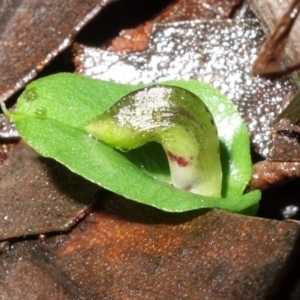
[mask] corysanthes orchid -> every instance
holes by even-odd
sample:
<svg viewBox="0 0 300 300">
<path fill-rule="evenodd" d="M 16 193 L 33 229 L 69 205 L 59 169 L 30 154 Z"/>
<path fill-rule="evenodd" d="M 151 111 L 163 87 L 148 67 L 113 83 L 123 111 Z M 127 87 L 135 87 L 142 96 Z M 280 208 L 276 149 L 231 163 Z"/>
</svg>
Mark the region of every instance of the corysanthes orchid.
<svg viewBox="0 0 300 300">
<path fill-rule="evenodd" d="M 30 83 L 19 97 L 15 111 L 11 112 L 1 105 L 3 111 L 14 123 L 23 140 L 44 157 L 55 160 L 68 168 L 75 173 L 103 188 L 130 200 L 170 212 L 181 212 L 205 208 L 219 208 L 227 211 L 254 214 L 260 197 L 260 191 L 243 192 L 252 175 L 249 133 L 246 126 L 233 103 L 212 86 L 196 81 L 174 80 L 157 85 L 149 86 L 122 84 L 94 79 L 72 73 L 60 73 L 37 79 Z M 88 191 L 78 189 L 84 200 Z M 127 150 L 138 147 L 126 153 L 116 149 Z"/>
<path fill-rule="evenodd" d="M 149 142 L 156 142 L 161 144 L 167 156 L 170 168 L 172 183 L 175 187 L 197 194 L 216 197 L 221 197 L 222 173 L 220 159 L 219 140 L 217 130 L 212 115 L 205 104 L 194 94 L 184 88 L 164 85 L 155 85 L 150 87 L 146 87 L 132 92 L 123 97 L 110 108 L 87 124 L 86 129 L 88 133 L 112 147 L 123 150 L 130 150 L 141 146 Z"/>
</svg>

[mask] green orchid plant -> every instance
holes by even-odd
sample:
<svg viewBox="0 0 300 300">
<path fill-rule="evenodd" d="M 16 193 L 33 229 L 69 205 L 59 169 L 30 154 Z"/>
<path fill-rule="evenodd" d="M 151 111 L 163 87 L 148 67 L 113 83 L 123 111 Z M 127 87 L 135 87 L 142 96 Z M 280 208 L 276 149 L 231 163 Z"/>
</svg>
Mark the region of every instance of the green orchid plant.
<svg viewBox="0 0 300 300">
<path fill-rule="evenodd" d="M 72 171 L 108 190 L 112 191 L 129 199 L 171 212 L 181 212 L 204 208 L 219 208 L 227 211 L 254 214 L 260 197 L 260 190 L 243 193 L 252 175 L 252 167 L 248 131 L 232 103 L 223 95 L 211 86 L 195 81 L 174 80 L 154 85 L 127 85 L 97 80 L 79 75 L 67 73 L 61 73 L 36 80 L 28 85 L 18 100 L 16 112 L 12 113 L 2 105 L 2 109 L 8 117 L 14 121 L 21 136 L 27 143 L 43 156 L 52 158 L 66 166 Z"/>
</svg>

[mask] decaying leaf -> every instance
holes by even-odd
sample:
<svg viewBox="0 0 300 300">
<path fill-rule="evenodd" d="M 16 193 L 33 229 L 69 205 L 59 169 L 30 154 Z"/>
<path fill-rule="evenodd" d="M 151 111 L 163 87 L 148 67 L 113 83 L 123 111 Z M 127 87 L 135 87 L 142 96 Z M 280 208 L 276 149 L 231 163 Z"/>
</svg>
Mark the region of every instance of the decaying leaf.
<svg viewBox="0 0 300 300">
<path fill-rule="evenodd" d="M 266 160 L 261 162 L 254 164 L 253 169 L 254 174 L 250 184 L 251 188 L 254 189 L 266 190 L 272 187 L 283 183 L 296 178 L 300 177 L 300 162 L 282 162 L 270 161 Z"/>
<path fill-rule="evenodd" d="M 176 0 L 157 16 L 151 20 L 135 28 L 121 31 L 119 35 L 111 41 L 108 50 L 113 51 L 140 51 L 147 48 L 153 24 L 158 23 L 165 23 L 169 22 L 202 19 L 228 18 L 236 7 L 241 4 L 241 0 L 225 0 L 227 1 L 219 0 Z"/>
<path fill-rule="evenodd" d="M 99 187 L 89 182 L 82 180 L 82 178 L 72 173 L 61 165 L 49 159 L 42 158 L 33 150 L 21 141 L 9 159 L 4 162 L 0 169 L 0 176 L 1 180 L 0 191 L 0 240 L 8 239 L 13 237 L 31 235 L 68 229 L 88 212 L 90 206 L 95 200 L 95 194 Z"/>
<path fill-rule="evenodd" d="M 294 20 L 293 16 L 295 15 L 296 11 L 293 11 L 294 8 L 299 9 L 299 1 L 295 0 L 286 1 L 276 0 L 253 0 L 249 1 L 249 5 L 259 21 L 263 29 L 267 36 L 270 36 L 273 31 L 275 30 L 276 24 L 280 21 L 284 14 L 288 11 L 290 6 L 292 8 L 291 15 L 286 15 L 283 20 L 282 24 L 279 23 L 278 27 L 279 31 L 275 31 L 275 38 L 277 34 L 279 34 L 279 38 L 286 39 L 284 30 L 288 29 L 291 24 Z M 300 24 L 300 20 L 298 16 L 295 21 L 295 22 L 291 31 L 288 35 L 288 40 L 286 45 L 284 49 L 284 59 L 286 66 L 291 65 L 299 63 L 300 43 L 299 36 Z M 282 45 L 275 45 L 280 48 Z M 283 35 L 281 36 L 281 32 Z"/>
<path fill-rule="evenodd" d="M 298 93 L 294 98 L 287 103 L 285 103 L 280 111 L 276 117 L 274 121 L 275 123 L 278 122 L 283 119 L 287 119 L 293 124 L 299 124 L 300 122 L 300 94 Z"/>
<path fill-rule="evenodd" d="M 300 10 L 300 2 L 297 0 L 293 0 L 290 5 L 286 13 L 284 14 L 276 25 L 273 32 L 268 38 L 264 45 L 262 50 L 253 65 L 252 72 L 256 75 L 260 75 L 268 77 L 274 77 L 283 76 L 288 74 L 300 68 L 300 62 L 290 65 L 286 65 L 280 66 L 281 59 L 285 48 L 287 44 L 291 30 L 299 14 Z"/>
<path fill-rule="evenodd" d="M 300 161 L 300 127 L 292 124 L 288 119 L 283 119 L 276 123 L 273 127 L 273 131 L 271 135 L 272 141 L 272 147 L 269 154 L 267 158 L 274 161 L 284 161 L 288 162 L 295 161 Z"/>
<path fill-rule="evenodd" d="M 253 73 L 273 78 L 285 75 L 298 69 L 300 65 L 299 62 L 300 47 L 299 40 L 300 22 L 298 17 L 299 13 L 299 1 L 295 0 L 289 1 L 283 1 L 255 0 L 250 2 L 251 7 L 261 23 L 265 31 L 269 36 L 263 47 L 261 52 L 253 66 Z M 275 119 L 271 136 L 270 150 L 267 156 L 268 160 L 272 160 L 273 162 L 267 161 L 258 163 L 254 167 L 254 175 L 251 184 L 252 186 L 263 190 L 300 176 L 299 175 L 299 163 L 290 161 L 300 161 L 299 153 L 300 147 L 298 135 L 299 129 L 296 125 L 299 121 L 299 116 L 300 98 L 298 94 L 294 97 L 286 97 Z M 299 77 L 296 72 L 293 76 L 293 80 L 297 88 L 299 87 Z"/>
<path fill-rule="evenodd" d="M 205 21 L 195 21 L 164 24 L 156 24 L 153 29 L 149 46 L 146 50 L 134 53 L 115 53 L 99 49 L 82 46 L 78 47 L 76 56 L 77 72 L 96 78 L 126 83 L 143 83 L 156 82 L 173 79 L 196 79 L 210 84 L 219 89 L 234 101 L 247 124 L 252 136 L 252 142 L 257 152 L 264 156 L 269 152 L 268 144 L 270 137 L 270 125 L 280 107 L 284 97 L 288 94 L 293 95 L 293 89 L 288 79 L 281 79 L 273 81 L 251 76 L 252 63 L 256 58 L 260 47 L 264 41 L 264 36 L 256 20 L 239 21 L 229 20 L 217 20 Z"/>
<path fill-rule="evenodd" d="M 72 0 L 67 2 L 58 0 L 49 1 L 15 0 L 13 1 L 4 1 L 0 2 L 0 30 L 1 34 L 0 43 L 0 63 L 1 67 L 0 74 L 0 102 L 4 101 L 15 92 L 21 88 L 32 79 L 50 62 L 52 58 L 71 44 L 73 38 L 78 32 L 90 19 L 96 15 L 105 4 L 109 2 L 108 0 L 99 1 L 99 0 L 86 1 Z"/>
<path fill-rule="evenodd" d="M 236 215 L 213 210 L 197 216 L 198 212 L 182 214 L 169 214 L 119 198 L 106 192 L 97 209 L 72 231 L 68 235 L 49 238 L 43 243 L 34 241 L 25 243 L 15 244 L 4 263 L 5 255 L 0 256 L 0 281 L 1 293 L 8 299 L 19 299 L 26 288 L 29 296 L 34 295 L 41 298 L 46 295 L 52 299 L 89 299 L 93 300 L 104 299 L 212 299 L 245 300 L 262 299 L 264 293 L 282 267 L 295 241 L 299 226 L 292 222 L 282 222 Z"/>
</svg>

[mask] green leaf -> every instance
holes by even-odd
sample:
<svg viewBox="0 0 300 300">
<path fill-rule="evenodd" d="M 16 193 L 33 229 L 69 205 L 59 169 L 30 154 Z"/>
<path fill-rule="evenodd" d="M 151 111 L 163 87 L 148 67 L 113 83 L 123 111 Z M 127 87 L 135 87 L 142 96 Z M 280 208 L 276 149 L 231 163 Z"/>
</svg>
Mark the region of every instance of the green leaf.
<svg viewBox="0 0 300 300">
<path fill-rule="evenodd" d="M 84 130 L 85 124 L 103 112 L 122 97 L 141 86 L 124 85 L 96 80 L 78 75 L 66 73 L 61 73 L 37 80 L 29 84 L 23 94 L 18 98 L 17 113 L 7 113 L 14 121 L 20 134 L 27 143 L 43 156 L 52 158 L 65 165 L 72 171 L 105 188 L 132 200 L 156 207 L 165 211 L 178 212 L 202 208 L 218 208 L 235 212 L 243 212 L 250 207 L 256 207 L 260 197 L 260 191 L 254 191 L 243 195 L 244 189 L 251 177 L 252 171 L 248 133 L 244 124 L 230 101 L 211 86 L 194 81 L 170 81 L 163 84 L 176 85 L 189 90 L 201 98 L 209 108 L 214 116 L 220 137 L 223 178 L 222 198 L 204 197 L 171 187 L 168 183 L 169 176 L 166 159 L 157 145 L 148 145 L 132 151 L 123 153 L 112 148 L 90 137 Z"/>
</svg>

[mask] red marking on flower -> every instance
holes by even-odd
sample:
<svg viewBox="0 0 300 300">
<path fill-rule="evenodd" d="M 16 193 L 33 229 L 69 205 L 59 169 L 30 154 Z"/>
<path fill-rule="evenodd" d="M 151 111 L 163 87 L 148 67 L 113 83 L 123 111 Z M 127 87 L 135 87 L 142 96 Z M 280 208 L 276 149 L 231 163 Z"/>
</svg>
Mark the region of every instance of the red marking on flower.
<svg viewBox="0 0 300 300">
<path fill-rule="evenodd" d="M 170 160 L 175 162 L 177 163 L 179 167 L 184 167 L 188 166 L 189 162 L 190 161 L 185 160 L 184 158 L 173 154 L 172 152 L 168 151 L 167 154 Z"/>
</svg>

